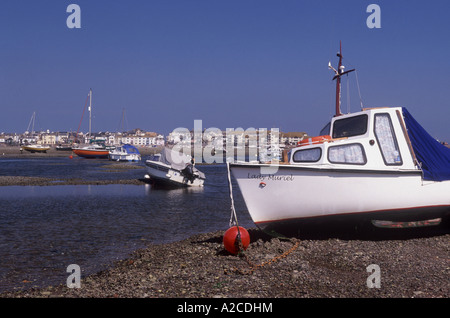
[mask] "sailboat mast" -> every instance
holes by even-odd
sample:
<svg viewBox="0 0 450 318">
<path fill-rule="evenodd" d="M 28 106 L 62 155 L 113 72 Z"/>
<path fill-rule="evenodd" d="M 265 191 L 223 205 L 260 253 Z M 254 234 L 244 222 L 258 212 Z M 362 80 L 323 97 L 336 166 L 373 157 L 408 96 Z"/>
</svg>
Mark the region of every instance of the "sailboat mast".
<svg viewBox="0 0 450 318">
<path fill-rule="evenodd" d="M 92 129 L 91 124 L 92 118 L 91 114 L 92 108 L 92 89 L 90 89 L 90 93 L 89 94 L 90 98 L 89 113 L 89 140 L 91 137 L 91 127 Z"/>
<path fill-rule="evenodd" d="M 36 112 L 33 112 L 33 113 L 30 119 L 29 126 L 28 124 L 27 132 L 30 133 L 30 125 L 32 129 L 31 128 L 31 133 L 33 136 L 34 132 L 34 128 L 35 120 Z"/>
</svg>

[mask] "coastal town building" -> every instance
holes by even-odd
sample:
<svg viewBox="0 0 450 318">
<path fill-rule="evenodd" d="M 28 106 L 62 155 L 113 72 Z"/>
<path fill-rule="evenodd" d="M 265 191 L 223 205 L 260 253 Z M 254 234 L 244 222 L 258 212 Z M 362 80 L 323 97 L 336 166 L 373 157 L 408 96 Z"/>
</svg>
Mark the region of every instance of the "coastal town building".
<svg viewBox="0 0 450 318">
<path fill-rule="evenodd" d="M 213 145 L 217 148 L 229 146 L 243 146 L 256 145 L 260 143 L 265 143 L 270 144 L 273 139 L 276 144 L 277 140 L 281 146 L 291 145 L 295 145 L 304 138 L 309 138 L 306 132 L 288 132 L 286 133 L 274 131 L 253 130 L 253 129 L 246 130 L 240 129 L 230 129 L 223 131 L 216 129 L 204 130 L 201 134 L 185 129 L 176 129 L 167 136 L 167 142 L 170 144 L 176 144 L 180 143 L 188 145 L 194 144 Z M 197 140 L 194 138 L 202 138 L 201 140 Z"/>
<path fill-rule="evenodd" d="M 16 133 L 4 133 L 0 134 L 0 144 L 9 145 L 22 145 L 31 144 L 50 145 L 69 144 L 73 142 L 82 143 L 88 143 L 92 140 L 99 140 L 107 144 L 117 146 L 123 144 L 130 144 L 136 146 L 150 147 L 157 146 L 161 146 L 165 144 L 165 139 L 163 135 L 155 132 L 147 132 L 140 129 L 136 129 L 129 132 L 101 132 L 89 134 L 81 132 L 76 133 L 74 132 L 51 132 L 49 131 L 18 134 Z"/>
</svg>

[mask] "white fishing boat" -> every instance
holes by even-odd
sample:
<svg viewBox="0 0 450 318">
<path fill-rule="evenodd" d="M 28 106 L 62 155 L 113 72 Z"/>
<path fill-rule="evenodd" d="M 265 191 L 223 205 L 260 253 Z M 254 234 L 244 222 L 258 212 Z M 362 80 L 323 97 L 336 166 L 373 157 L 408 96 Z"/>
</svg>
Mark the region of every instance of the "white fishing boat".
<svg viewBox="0 0 450 318">
<path fill-rule="evenodd" d="M 141 156 L 138 149 L 132 145 L 128 144 L 124 144 L 124 145 L 117 147 L 109 152 L 109 159 L 113 161 L 122 161 L 137 162 L 141 160 Z"/>
<path fill-rule="evenodd" d="M 145 162 L 148 174 L 145 177 L 156 184 L 159 184 L 176 187 L 203 187 L 205 179 L 205 174 L 197 169 L 195 167 L 193 159 L 189 156 L 176 152 L 169 148 L 164 148 L 161 152 Z"/>
<path fill-rule="evenodd" d="M 362 222 L 374 220 L 401 221 L 420 220 L 450 217 L 450 149 L 444 146 L 429 135 L 414 119 L 404 107 L 362 109 L 361 111 L 344 115 L 340 111 L 340 77 L 352 71 L 343 72 L 341 50 L 339 57 L 339 67 L 334 78 L 337 82 L 336 87 L 336 114 L 320 133 L 321 136 L 305 140 L 286 154 L 284 162 L 274 163 L 254 163 L 240 162 L 230 163 L 230 169 L 237 182 L 249 212 L 255 224 L 262 229 L 281 233 L 298 229 L 311 222 L 328 222 L 337 225 L 337 221 L 351 222 Z"/>
</svg>

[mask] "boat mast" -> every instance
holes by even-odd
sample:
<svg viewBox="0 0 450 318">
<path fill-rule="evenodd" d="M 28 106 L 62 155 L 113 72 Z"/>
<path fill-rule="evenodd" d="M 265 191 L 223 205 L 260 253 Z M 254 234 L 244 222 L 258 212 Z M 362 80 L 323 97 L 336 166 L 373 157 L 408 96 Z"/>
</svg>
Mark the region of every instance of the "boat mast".
<svg viewBox="0 0 450 318">
<path fill-rule="evenodd" d="M 342 58 L 343 60 L 342 51 L 342 45 L 340 41 L 340 51 L 336 54 L 339 58 L 339 62 L 337 70 L 332 67 L 330 61 L 328 67 L 334 71 L 335 75 L 333 78 L 334 81 L 336 78 L 336 112 L 335 116 L 339 116 L 342 115 L 340 108 L 341 100 L 341 76 L 345 74 L 347 74 L 355 70 L 355 69 L 350 70 L 348 71 L 344 71 L 344 67 L 345 68 L 342 64 Z"/>
<path fill-rule="evenodd" d="M 28 133 L 30 133 L 30 125 L 32 129 L 31 131 L 31 135 L 34 135 L 34 131 L 35 119 L 36 115 L 35 113 L 37 112 L 33 112 L 33 113 L 30 120 L 27 130 Z"/>
<path fill-rule="evenodd" d="M 90 99 L 90 104 L 88 109 L 89 111 L 89 139 L 91 139 L 91 119 L 92 115 L 91 117 L 92 103 L 92 90 L 91 88 L 89 93 Z"/>
</svg>

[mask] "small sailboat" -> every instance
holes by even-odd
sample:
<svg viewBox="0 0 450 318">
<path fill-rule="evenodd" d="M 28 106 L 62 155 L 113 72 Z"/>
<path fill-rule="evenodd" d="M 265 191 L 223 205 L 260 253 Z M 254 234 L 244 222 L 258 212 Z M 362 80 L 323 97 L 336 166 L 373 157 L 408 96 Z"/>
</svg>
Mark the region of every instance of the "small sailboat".
<svg viewBox="0 0 450 318">
<path fill-rule="evenodd" d="M 169 148 L 165 147 L 161 152 L 145 162 L 148 173 L 145 177 L 157 184 L 175 187 L 202 187 L 206 178 L 204 173 L 195 168 L 193 160 L 190 156 L 176 152 Z"/>
<path fill-rule="evenodd" d="M 117 147 L 109 152 L 109 159 L 113 161 L 122 161 L 137 162 L 141 160 L 141 156 L 138 149 L 134 146 L 129 144 L 124 144 L 124 145 Z"/>
<path fill-rule="evenodd" d="M 90 145 L 83 147 L 76 147 L 72 148 L 73 153 L 80 157 L 87 158 L 108 159 L 110 150 L 106 146 L 103 142 L 94 140 L 90 140 Z M 91 129 L 92 123 L 91 125 L 92 111 L 92 90 L 91 88 L 88 96 L 89 100 L 89 105 L 88 109 L 89 113 L 89 138 L 91 135 Z"/>
<path fill-rule="evenodd" d="M 32 153 L 46 153 L 50 148 L 49 146 L 39 145 L 41 144 L 36 144 L 32 142 L 24 145 L 21 147 L 21 151 L 25 150 Z M 34 135 L 35 137 L 35 133 L 34 129 L 36 117 L 36 112 L 33 112 L 32 116 L 31 116 L 29 124 L 27 130 L 24 135 L 26 135 L 30 134 L 32 138 Z"/>
<path fill-rule="evenodd" d="M 69 144 L 59 144 L 54 148 L 58 151 L 72 151 L 72 146 Z"/>
<path fill-rule="evenodd" d="M 49 146 L 39 145 L 24 145 L 26 146 L 22 146 L 23 150 L 30 151 L 28 152 L 35 153 L 46 153 L 50 148 Z"/>
<path fill-rule="evenodd" d="M 388 221 L 414 221 L 450 217 L 450 149 L 442 145 L 427 133 L 404 107 L 367 108 L 355 113 L 342 114 L 340 110 L 340 77 L 354 70 L 344 72 L 342 64 L 342 50 L 339 51 L 339 69 L 335 70 L 336 90 L 336 114 L 324 128 L 318 137 L 311 138 L 300 143 L 285 154 L 286 159 L 282 162 L 260 163 L 236 162 L 229 165 L 238 185 L 253 221 L 261 229 L 283 234 L 297 231 L 307 224 L 324 222 L 338 226 L 338 221 L 363 223 L 367 221 L 381 220 Z"/>
<path fill-rule="evenodd" d="M 109 151 L 103 143 L 99 143 L 93 142 L 89 145 L 84 147 L 78 148 L 72 148 L 73 153 L 74 153 L 80 157 L 91 159 L 107 159 L 109 156 Z"/>
</svg>

